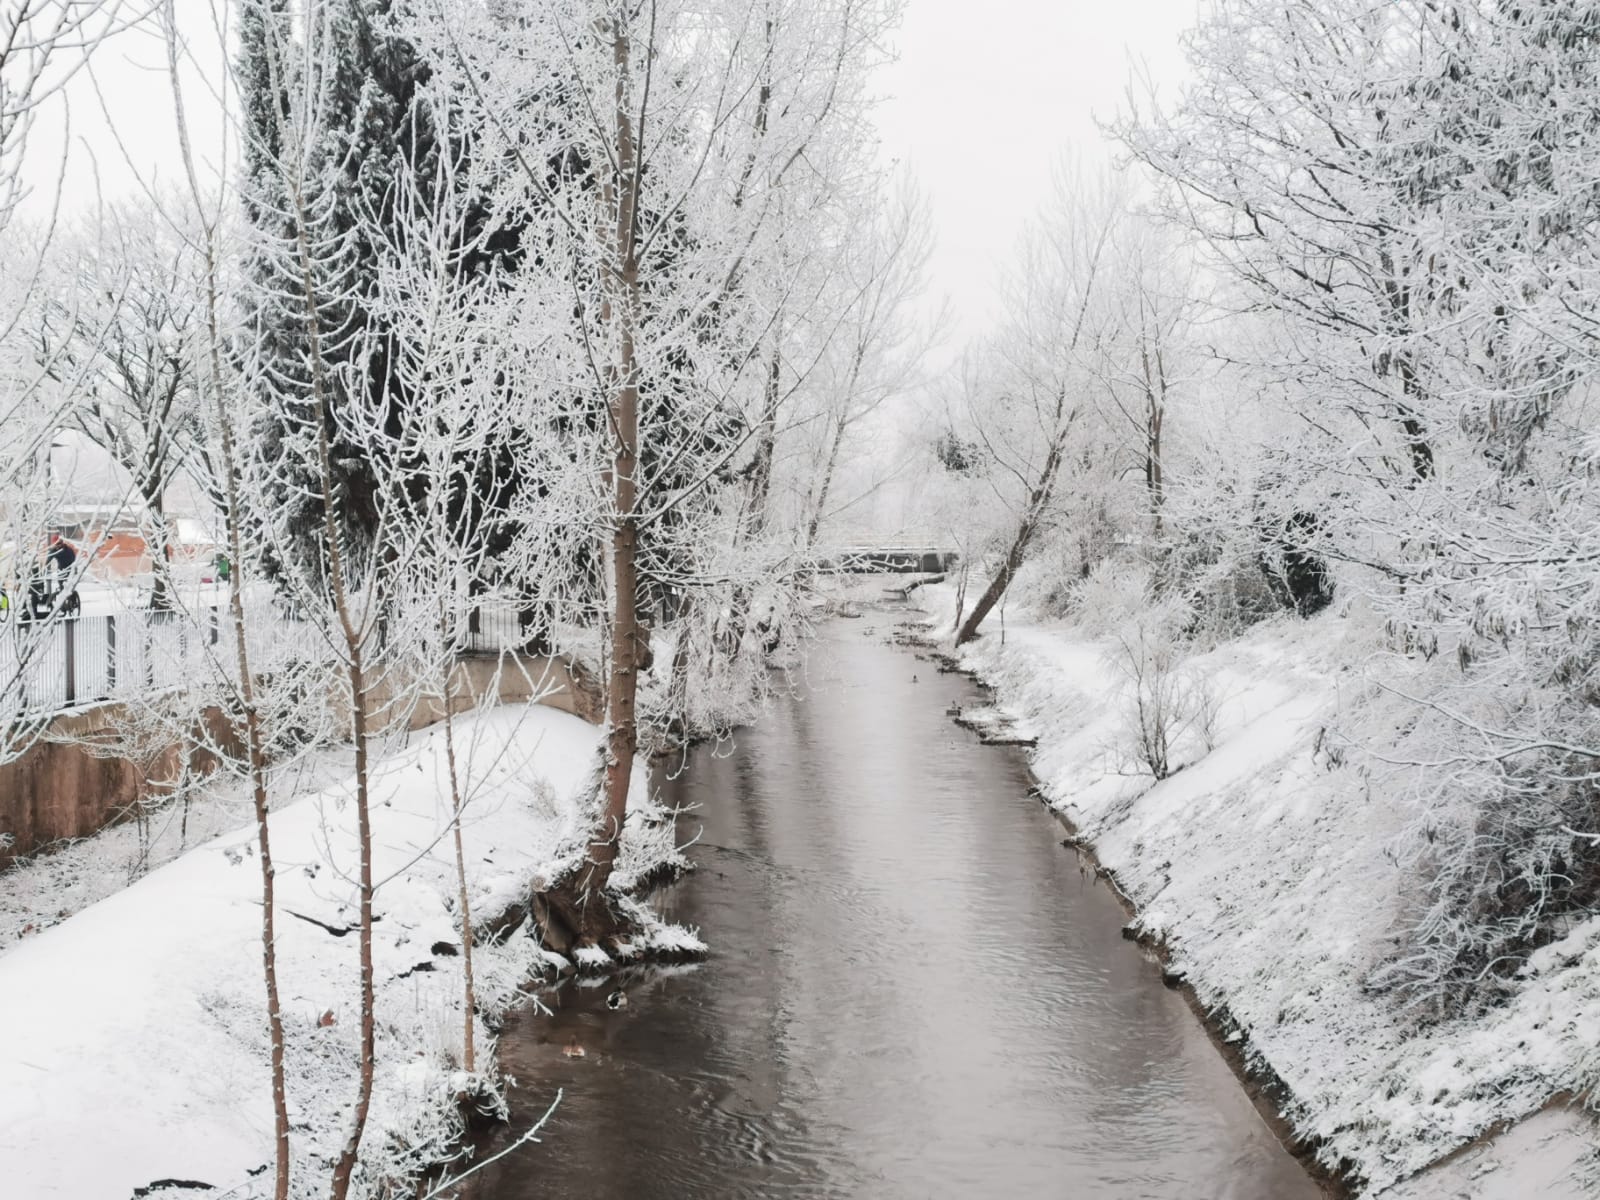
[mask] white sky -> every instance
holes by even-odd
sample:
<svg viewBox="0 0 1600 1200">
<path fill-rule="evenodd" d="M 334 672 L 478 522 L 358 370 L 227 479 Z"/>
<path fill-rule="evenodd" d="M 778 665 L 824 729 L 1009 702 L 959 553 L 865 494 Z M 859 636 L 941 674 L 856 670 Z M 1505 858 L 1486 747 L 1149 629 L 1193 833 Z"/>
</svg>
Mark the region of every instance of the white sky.
<svg viewBox="0 0 1600 1200">
<path fill-rule="evenodd" d="M 30 216 L 41 216 L 53 201 L 64 136 L 70 136 L 62 206 L 64 212 L 92 208 L 97 195 L 116 200 L 151 185 L 160 192 L 178 186 L 183 180 L 174 100 L 167 73 L 166 44 L 154 27 L 130 29 L 103 43 L 44 114 L 30 144 L 27 171 L 34 192 Z M 179 70 L 190 137 L 202 172 L 233 168 L 222 162 L 224 124 L 220 100 L 223 69 L 221 23 L 230 18 L 225 0 L 174 0 L 179 25 L 193 50 Z M 135 0 L 124 7 L 147 8 L 149 0 Z"/>
<path fill-rule="evenodd" d="M 1185 73 L 1178 35 L 1196 21 L 1198 0 L 909 0 L 898 44 L 901 59 L 886 72 L 881 85 L 889 98 L 878 118 L 885 156 L 910 165 L 931 205 L 938 243 L 931 266 L 931 293 L 948 295 L 957 324 L 951 340 L 958 344 L 986 328 L 993 315 L 998 279 L 1028 218 L 1038 210 L 1048 194 L 1052 171 L 1063 156 L 1074 155 L 1087 162 L 1111 156 L 1094 120 L 1112 118 L 1122 105 L 1133 65 L 1141 63 L 1160 84 L 1160 95 L 1170 96 Z"/>
<path fill-rule="evenodd" d="M 948 298 L 953 324 L 935 356 L 948 364 L 970 339 L 985 332 L 996 315 L 997 289 L 1025 223 L 1046 200 L 1055 166 L 1067 156 L 1090 162 L 1113 154 L 1095 124 L 1119 111 L 1134 67 L 1145 68 L 1169 98 L 1185 74 L 1178 36 L 1197 18 L 1197 0 L 906 0 L 905 19 L 894 42 L 900 57 L 877 82 L 884 99 L 878 120 L 884 158 L 911 168 L 932 210 L 936 240 L 924 308 L 930 315 Z M 68 209 L 92 207 L 97 191 L 113 198 L 153 181 L 163 189 L 181 181 L 171 95 L 164 76 L 164 45 L 156 36 L 132 34 L 101 48 L 94 60 L 94 88 L 83 75 L 70 86 L 73 138 L 65 189 Z M 221 166 L 222 122 L 217 100 L 220 66 L 218 26 L 229 17 L 226 0 L 173 0 L 203 72 L 190 65 L 183 76 L 188 114 L 197 149 L 212 171 Z M 53 195 L 61 143 L 59 110 L 38 136 L 28 167 L 40 197 Z"/>
<path fill-rule="evenodd" d="M 1169 95 L 1184 74 L 1178 34 L 1195 20 L 1196 0 L 909 0 L 896 44 L 901 58 L 878 81 L 885 100 L 878 119 L 884 157 L 911 167 L 932 207 L 937 239 L 927 309 L 948 294 L 956 322 L 949 342 L 958 345 L 985 328 L 993 314 L 996 282 L 1025 222 L 1046 199 L 1053 167 L 1066 154 L 1090 160 L 1110 153 L 1094 122 L 1118 111 L 1134 63 L 1144 63 Z M 68 178 L 69 208 L 93 203 L 97 179 L 106 196 L 125 194 L 142 178 L 176 185 L 180 170 L 170 94 L 163 77 L 164 49 L 158 37 L 132 34 L 101 48 L 93 70 L 119 136 L 114 136 L 95 90 L 82 76 L 71 86 L 73 147 Z M 174 0 L 181 22 L 212 79 L 191 68 L 184 80 L 192 132 L 202 157 L 216 165 L 221 151 L 221 123 L 215 98 L 219 22 L 228 19 L 224 0 Z M 41 195 L 52 193 L 60 122 L 55 130 L 42 129 L 29 165 Z"/>
</svg>

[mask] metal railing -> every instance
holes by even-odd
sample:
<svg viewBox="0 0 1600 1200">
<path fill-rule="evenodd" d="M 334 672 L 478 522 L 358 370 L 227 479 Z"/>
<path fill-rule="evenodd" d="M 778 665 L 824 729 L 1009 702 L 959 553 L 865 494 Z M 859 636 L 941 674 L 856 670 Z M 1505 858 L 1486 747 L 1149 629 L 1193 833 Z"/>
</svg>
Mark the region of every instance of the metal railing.
<svg viewBox="0 0 1600 1200">
<path fill-rule="evenodd" d="M 473 609 L 468 618 L 462 652 L 469 655 L 495 655 L 515 652 L 548 653 L 538 636 L 538 623 L 534 612 L 500 604 L 486 604 Z"/>
<path fill-rule="evenodd" d="M 58 615 L 36 620 L 9 618 L 0 622 L 0 721 L 54 712 L 103 701 L 123 699 L 235 672 L 232 616 L 221 606 L 183 613 L 138 609 L 91 615 Z M 250 627 L 252 665 L 268 671 L 277 660 L 305 653 L 304 625 L 285 615 L 257 616 Z"/>
<path fill-rule="evenodd" d="M 950 570 L 959 558 L 954 552 L 925 546 L 905 545 L 887 546 L 857 546 L 841 547 L 820 562 L 821 569 L 841 573 L 938 573 Z"/>
<path fill-rule="evenodd" d="M 27 715 L 53 711 L 182 684 L 207 671 L 212 658 L 226 662 L 226 655 L 216 656 L 214 650 L 223 632 L 224 613 L 210 608 L 199 623 L 158 612 L 129 611 L 113 614 L 60 616 L 41 621 L 7 620 L 0 628 L 0 714 Z"/>
<path fill-rule="evenodd" d="M 227 608 L 215 606 L 182 613 L 132 608 L 100 615 L 58 615 L 36 620 L 0 619 L 0 722 L 21 717 L 34 717 L 97 702 L 124 700 L 224 674 L 234 675 L 233 619 Z M 538 638 L 534 612 L 491 602 L 471 612 L 458 652 L 470 655 L 547 652 Z M 269 671 L 285 658 L 316 654 L 320 642 L 311 625 L 280 606 L 254 613 L 248 628 L 253 671 Z"/>
</svg>

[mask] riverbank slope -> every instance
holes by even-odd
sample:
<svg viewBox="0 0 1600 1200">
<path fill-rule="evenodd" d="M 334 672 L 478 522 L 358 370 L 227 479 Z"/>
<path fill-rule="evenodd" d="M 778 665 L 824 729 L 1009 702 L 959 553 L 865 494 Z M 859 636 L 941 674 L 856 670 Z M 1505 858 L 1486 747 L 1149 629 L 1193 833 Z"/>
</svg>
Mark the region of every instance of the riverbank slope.
<svg viewBox="0 0 1600 1200">
<path fill-rule="evenodd" d="M 7 1196 L 29 1199 L 226 1194 L 235 1199 L 271 1194 L 273 1142 L 260 935 L 260 879 L 253 824 L 218 837 L 44 932 L 23 938 L 0 961 L 0 1174 Z M 449 779 L 444 732 L 435 726 L 380 760 L 373 787 L 378 1066 L 372 1113 L 363 1145 L 360 1195 L 386 1179 L 403 1180 L 451 1153 L 461 1126 L 456 1096 L 497 1084 L 488 1019 L 523 999 L 522 984 L 551 958 L 527 935 L 481 945 L 476 954 L 478 1077 L 461 1070 L 464 1010 Z M 353 782 L 346 780 L 275 810 L 269 822 L 277 874 L 278 949 L 297 1198 L 322 1195 L 354 1101 L 359 1023 Z M 531 884 L 557 875 L 584 840 L 583 799 L 591 782 L 600 731 L 575 716 L 518 704 L 457 720 L 454 731 L 465 802 L 463 825 L 470 903 L 480 929 L 525 901 Z M 631 815 L 616 881 L 648 873 L 677 858 L 670 820 L 642 805 Z"/>
<path fill-rule="evenodd" d="M 1099 637 L 1061 622 L 1011 612 L 961 652 L 960 663 L 988 683 L 1021 736 L 1038 739 L 1032 762 L 1043 798 L 1072 824 L 1137 908 L 1136 931 L 1165 945 L 1171 966 L 1219 1018 L 1254 1070 L 1282 1081 L 1286 1119 L 1325 1165 L 1356 1181 L 1361 1194 L 1391 1197 L 1531 1195 L 1594 1196 L 1592 1165 L 1600 1141 L 1588 1116 L 1558 1106 L 1499 1144 L 1480 1145 L 1435 1172 L 1427 1168 L 1500 1128 L 1514 1125 L 1584 1087 L 1600 1044 L 1600 918 L 1578 924 L 1565 939 L 1538 952 L 1512 998 L 1478 1015 L 1425 1024 L 1369 983 L 1374 968 L 1392 956 L 1391 935 L 1404 914 L 1406 878 L 1392 852 L 1413 813 L 1384 795 L 1381 765 L 1362 761 L 1337 732 L 1372 698 L 1363 680 L 1363 625 L 1331 613 L 1312 620 L 1274 619 L 1181 664 L 1185 718 L 1168 723 L 1168 777 L 1156 781 L 1148 763 L 1149 702 L 1162 691 L 1136 669 L 1125 638 Z M 933 635 L 948 645 L 954 596 L 936 585 L 915 593 Z"/>
</svg>

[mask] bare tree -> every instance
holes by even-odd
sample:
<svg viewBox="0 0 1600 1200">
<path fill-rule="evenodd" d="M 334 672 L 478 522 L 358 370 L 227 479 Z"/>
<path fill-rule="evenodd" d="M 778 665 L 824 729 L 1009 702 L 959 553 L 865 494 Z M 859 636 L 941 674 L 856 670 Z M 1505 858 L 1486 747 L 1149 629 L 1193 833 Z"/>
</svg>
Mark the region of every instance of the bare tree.
<svg viewBox="0 0 1600 1200">
<path fill-rule="evenodd" d="M 80 3 L 75 0 L 19 0 L 0 14 L 0 232 L 8 228 L 30 189 L 22 169 L 37 120 L 48 104 L 59 98 L 67 83 L 106 39 L 123 30 L 150 11 L 149 3 L 125 3 L 121 0 Z"/>
<path fill-rule="evenodd" d="M 1124 213 L 1123 193 L 1112 178 L 1060 177 L 1055 205 L 1046 220 L 1032 231 L 1008 303 L 1008 323 L 985 364 L 993 364 L 970 396 L 971 428 L 991 464 L 998 492 L 1015 515 L 991 580 L 955 634 L 958 647 L 976 637 L 981 624 L 1005 594 L 1053 512 L 1063 470 L 1073 462 L 1073 444 L 1095 402 L 1092 378 L 1084 363 L 1107 317 L 1112 236 Z"/>
<path fill-rule="evenodd" d="M 196 339 L 203 319 L 195 239 L 170 227 L 171 216 L 154 208 L 128 205 L 111 209 L 57 246 L 49 296 L 38 307 L 33 321 L 39 363 L 56 381 L 70 385 L 77 393 L 67 411 L 72 422 L 126 471 L 142 506 L 139 514 L 152 550 L 155 584 L 152 607 L 170 608 L 172 531 L 166 516 L 167 490 L 187 464 L 198 433 L 198 401 L 195 385 Z"/>
<path fill-rule="evenodd" d="M 270 1071 L 274 1125 L 274 1200 L 287 1200 L 293 1180 L 285 1054 L 285 1038 L 277 970 L 275 871 L 269 827 L 269 751 L 271 710 L 260 693 L 256 674 L 261 665 L 253 655 L 246 595 L 252 565 L 261 557 L 246 550 L 250 526 L 245 500 L 245 449 L 240 444 L 239 412 L 230 401 L 222 297 L 226 288 L 223 207 L 225 194 L 206 188 L 197 166 L 199 154 L 191 139 L 179 67 L 181 39 L 174 0 L 164 0 L 159 14 L 187 190 L 185 199 L 197 230 L 203 296 L 199 392 L 212 415 L 210 430 L 215 436 L 216 489 L 221 500 L 230 563 L 228 598 L 232 635 L 232 673 L 223 672 L 223 679 L 234 683 L 231 706 L 243 728 L 244 766 L 250 785 L 262 888 L 262 965 L 270 1055 Z"/>
<path fill-rule="evenodd" d="M 1135 470 L 1143 478 L 1153 535 L 1161 537 L 1167 488 L 1168 416 L 1175 399 L 1196 374 L 1193 328 L 1197 313 L 1195 271 L 1184 246 L 1171 233 L 1132 213 L 1117 229 L 1112 251 L 1113 318 L 1098 336 L 1090 368 L 1098 380 L 1102 411 L 1111 425 L 1124 429 Z"/>
<path fill-rule="evenodd" d="M 79 381 L 61 389 L 49 387 L 49 371 L 35 362 L 22 323 L 32 307 L 45 253 L 55 233 L 61 178 L 67 163 L 68 139 L 61 139 L 59 157 L 43 166 L 34 139 L 41 118 L 60 116 L 66 122 L 63 88 L 106 40 L 121 32 L 145 10 L 115 0 L 79 4 L 70 0 L 19 0 L 0 11 L 0 424 L 8 433 L 0 449 L 0 522 L 8 560 L 0 565 L 0 583 L 9 603 L 18 604 L 39 567 L 33 559 L 52 518 L 60 488 L 49 463 L 56 433 L 68 423 L 66 411 Z M 12 623 L 13 668 L 1 682 L 0 760 L 10 759 L 30 747 L 44 727 L 37 713 L 22 711 L 22 682 L 51 636 L 53 619 L 22 630 Z M 16 218 L 29 198 L 42 217 L 24 231 Z M 39 191 L 42 182 L 55 191 Z"/>
<path fill-rule="evenodd" d="M 826 370 L 819 385 L 816 421 L 821 435 L 807 445 L 802 462 L 807 479 L 803 513 L 805 547 L 812 548 L 827 517 L 859 500 L 854 494 L 841 501 L 833 494 L 849 437 L 891 401 L 913 389 L 920 380 L 920 364 L 931 344 L 939 337 L 944 321 L 936 315 L 919 329 L 912 306 L 922 290 L 932 244 L 929 212 L 923 199 L 908 185 L 880 211 L 875 221 L 859 229 L 860 249 L 847 233 L 841 240 L 847 248 L 842 274 L 843 308 L 836 333 L 829 338 Z"/>
</svg>

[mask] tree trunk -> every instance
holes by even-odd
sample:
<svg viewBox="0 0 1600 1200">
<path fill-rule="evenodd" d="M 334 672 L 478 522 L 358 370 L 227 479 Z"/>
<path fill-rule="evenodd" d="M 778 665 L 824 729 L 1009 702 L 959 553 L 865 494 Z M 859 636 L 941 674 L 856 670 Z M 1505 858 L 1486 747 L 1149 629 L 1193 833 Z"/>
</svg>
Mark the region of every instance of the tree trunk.
<svg viewBox="0 0 1600 1200">
<path fill-rule="evenodd" d="M 362 657 L 353 637 L 347 640 L 352 656 L 348 664 L 355 762 L 359 860 L 359 923 L 360 1031 L 358 1091 L 350 1134 L 334 1167 L 330 1190 L 332 1200 L 346 1200 L 370 1109 L 375 1069 L 375 994 L 373 938 L 373 900 L 374 896 L 369 778 L 370 771 L 364 678 Z"/>
<path fill-rule="evenodd" d="M 1154 533 L 1158 538 L 1163 532 L 1164 479 L 1162 436 L 1164 417 L 1164 407 L 1157 399 L 1155 393 L 1151 392 L 1147 428 L 1146 469 L 1147 488 L 1152 510 Z"/>
<path fill-rule="evenodd" d="M 146 480 L 142 482 L 144 504 L 152 520 L 157 543 L 152 549 L 153 582 L 150 605 L 153 610 L 170 611 L 175 607 L 171 571 L 172 552 L 170 532 L 167 525 L 164 507 L 164 496 L 158 482 L 150 486 L 151 481 Z"/>
<path fill-rule="evenodd" d="M 828 455 L 819 481 L 817 495 L 807 526 L 806 545 L 808 549 L 815 545 L 824 516 L 834 474 L 848 422 L 846 416 L 842 414 L 835 425 Z"/>
<path fill-rule="evenodd" d="M 609 293 L 602 316 L 617 323 L 617 359 L 612 371 L 611 424 L 615 441 L 610 470 L 613 526 L 610 550 L 612 563 L 611 664 L 607 694 L 607 742 L 601 819 L 588 847 L 588 865 L 581 880 L 580 897 L 587 913 L 579 936 L 593 936 L 608 925 L 604 892 L 610 880 L 627 811 L 631 774 L 637 751 L 636 702 L 642 631 L 638 610 L 638 531 L 639 379 L 635 341 L 641 300 L 635 229 L 639 192 L 636 150 L 626 84 L 630 53 L 629 39 L 621 19 L 612 18 L 610 33 L 618 77 L 613 113 L 617 155 L 615 178 L 606 187 L 615 216 L 614 249 L 619 270 L 607 274 Z"/>
<path fill-rule="evenodd" d="M 1025 559 L 1028 548 L 1038 528 L 1051 495 L 1062 457 L 1060 438 L 1051 445 L 1039 479 L 1030 496 L 1028 505 L 1000 569 L 990 583 L 959 630 L 955 645 L 960 647 L 976 637 L 980 625 L 1000 600 Z"/>
<path fill-rule="evenodd" d="M 267 1003 L 275 1153 L 274 1200 L 288 1200 L 291 1178 L 290 1131 L 286 1091 L 285 1043 L 276 971 L 275 916 L 275 869 L 270 849 L 269 824 L 268 766 L 248 649 L 247 626 L 243 602 L 244 568 L 236 455 L 229 420 L 221 392 L 223 375 L 217 322 L 216 269 L 212 241 L 207 241 L 207 311 L 213 381 L 223 457 L 227 538 L 234 566 L 229 578 L 229 602 L 233 621 L 234 641 L 257 834 L 262 892 L 262 961 Z"/>
<path fill-rule="evenodd" d="M 450 665 L 447 663 L 444 693 L 444 718 L 447 757 L 453 812 L 452 826 L 458 882 L 463 965 L 464 1007 L 463 1052 L 463 1070 L 470 1075 L 476 1072 L 475 1041 L 475 989 L 473 971 L 473 930 L 461 824 L 463 805 L 461 796 L 453 734 L 450 687 Z"/>
<path fill-rule="evenodd" d="M 752 535 L 758 535 L 765 528 L 767 521 L 776 438 L 781 376 L 781 335 L 775 323 L 773 335 L 774 341 L 764 388 L 763 407 L 755 454 L 751 468 L 751 501 L 748 528 Z"/>
<path fill-rule="evenodd" d="M 1025 559 L 1027 547 L 1035 531 L 1035 524 L 1025 519 L 1013 540 L 1001 567 L 978 600 L 957 635 L 956 646 L 961 646 L 974 639 L 982 622 L 1000 601 L 1013 578 Z"/>
<path fill-rule="evenodd" d="M 315 427 L 329 581 L 335 616 L 344 640 L 354 752 L 359 868 L 359 963 L 361 998 L 358 1090 L 349 1135 L 334 1166 L 330 1188 L 331 1200 L 345 1200 L 349 1192 L 370 1108 L 375 1072 L 375 998 L 373 936 L 373 880 L 369 746 L 364 667 L 365 634 L 358 624 L 350 599 L 342 534 L 335 510 L 336 490 L 328 417 L 326 368 L 321 356 L 320 315 L 303 196 L 298 186 L 293 191 L 296 222 L 296 240 L 306 312 L 313 422 Z"/>
</svg>

